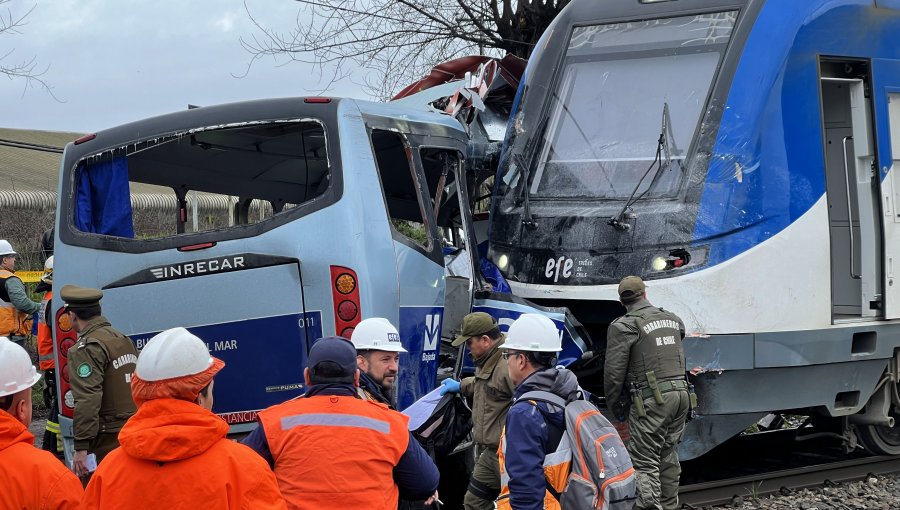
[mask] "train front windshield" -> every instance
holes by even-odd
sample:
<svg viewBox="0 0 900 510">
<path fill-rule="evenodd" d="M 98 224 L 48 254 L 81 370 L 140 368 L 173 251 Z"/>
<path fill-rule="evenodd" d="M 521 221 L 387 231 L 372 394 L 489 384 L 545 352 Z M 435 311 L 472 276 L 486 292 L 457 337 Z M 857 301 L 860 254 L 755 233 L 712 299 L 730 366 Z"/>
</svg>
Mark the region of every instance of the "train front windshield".
<svg viewBox="0 0 900 510">
<path fill-rule="evenodd" d="M 737 12 L 716 13 L 636 22 L 577 26 L 573 29 L 559 76 L 551 93 L 548 112 L 540 121 L 530 120 L 532 133 L 518 133 L 510 147 L 512 156 L 503 181 L 515 189 L 519 183 L 519 168 L 524 166 L 535 174 L 528 179 L 530 196 L 538 198 L 628 199 L 635 191 L 645 196 L 659 198 L 677 195 L 684 173 L 685 159 L 700 122 L 714 78 L 721 62 L 736 19 Z M 656 159 L 659 149 L 661 169 L 648 171 Z M 517 118 L 515 126 L 521 126 L 521 118 Z"/>
</svg>

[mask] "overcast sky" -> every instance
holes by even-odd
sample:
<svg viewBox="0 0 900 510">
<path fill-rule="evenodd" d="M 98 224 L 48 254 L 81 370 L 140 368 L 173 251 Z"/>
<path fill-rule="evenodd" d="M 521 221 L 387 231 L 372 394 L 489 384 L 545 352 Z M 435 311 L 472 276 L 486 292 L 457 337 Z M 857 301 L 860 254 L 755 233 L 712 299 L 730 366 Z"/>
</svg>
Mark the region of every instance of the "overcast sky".
<svg viewBox="0 0 900 510">
<path fill-rule="evenodd" d="M 0 56 L 14 50 L 3 62 L 6 66 L 35 57 L 40 65 L 49 68 L 43 76 L 60 102 L 39 87 L 23 91 L 24 82 L 0 77 L 0 127 L 79 132 L 96 131 L 146 117 L 184 109 L 188 104 L 207 105 L 259 98 L 313 95 L 325 85 L 310 66 L 294 62 L 283 66 L 269 59 L 255 62 L 246 78 L 233 77 L 244 73 L 250 58 L 238 39 L 255 33 L 242 0 L 13 0 L 3 6 L 20 15 L 35 6 L 19 36 L 0 35 Z M 285 31 L 294 26 L 298 7 L 292 0 L 247 0 L 247 5 L 255 18 Z M 361 87 L 346 79 L 331 88 L 329 95 L 365 97 Z"/>
</svg>

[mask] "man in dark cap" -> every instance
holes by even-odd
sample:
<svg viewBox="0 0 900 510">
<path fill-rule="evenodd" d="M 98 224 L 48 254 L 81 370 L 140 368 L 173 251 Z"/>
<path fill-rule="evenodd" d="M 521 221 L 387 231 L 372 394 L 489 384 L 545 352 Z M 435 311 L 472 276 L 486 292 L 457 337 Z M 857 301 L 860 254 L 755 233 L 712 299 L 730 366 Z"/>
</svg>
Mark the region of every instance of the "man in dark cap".
<svg viewBox="0 0 900 510">
<path fill-rule="evenodd" d="M 339 507 L 396 510 L 399 498 L 410 500 L 436 499 L 439 474 L 434 463 L 408 430 L 408 418 L 380 403 L 361 399 L 358 395 L 359 375 L 356 350 L 349 340 L 339 337 L 318 339 L 310 350 L 304 376 L 308 391 L 302 396 L 259 412 L 259 426 L 242 442 L 258 452 L 272 467 L 289 508 L 312 509 Z"/>
<path fill-rule="evenodd" d="M 95 454 L 97 464 L 111 451 L 118 446 L 118 432 L 136 410 L 131 391 L 131 378 L 136 366 L 137 351 L 129 338 L 113 328 L 107 319 L 101 315 L 100 300 L 103 294 L 99 289 L 78 287 L 73 285 L 62 286 L 60 296 L 65 304 L 65 311 L 80 339 L 67 352 L 69 379 L 76 406 L 73 419 L 75 448 L 73 469 L 86 485 L 90 475 L 87 460 L 89 454 Z"/>
<path fill-rule="evenodd" d="M 451 344 L 455 347 L 466 345 L 475 363 L 475 376 L 466 378 L 459 382 L 450 378 L 442 381 L 442 394 L 449 392 L 458 392 L 472 400 L 473 433 L 478 455 L 464 500 L 465 510 L 494 509 L 494 501 L 500 493 L 500 473 L 497 453 L 501 434 L 515 387 L 509 376 L 506 359 L 502 357 L 501 347 L 505 340 L 495 319 L 489 314 L 482 312 L 473 312 L 464 317 L 460 334 Z"/>
<path fill-rule="evenodd" d="M 634 465 L 638 490 L 636 509 L 679 509 L 678 488 L 681 469 L 677 454 L 677 445 L 682 436 L 690 404 L 682 342 L 685 332 L 683 321 L 672 313 L 653 306 L 647 299 L 645 283 L 638 276 L 629 276 L 621 280 L 618 289 L 619 299 L 627 312 L 609 325 L 604 376 L 605 399 L 621 420 L 628 419 L 630 435 L 626 445 Z M 630 412 L 627 408 L 627 394 L 631 395 Z"/>
</svg>

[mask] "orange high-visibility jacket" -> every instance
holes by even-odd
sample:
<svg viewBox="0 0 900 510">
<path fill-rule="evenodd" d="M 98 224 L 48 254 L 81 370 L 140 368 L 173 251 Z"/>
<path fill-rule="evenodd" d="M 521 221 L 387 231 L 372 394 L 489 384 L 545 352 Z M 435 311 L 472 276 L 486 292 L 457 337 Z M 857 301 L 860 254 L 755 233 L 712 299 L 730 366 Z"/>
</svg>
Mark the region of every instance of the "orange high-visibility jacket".
<svg viewBox="0 0 900 510">
<path fill-rule="evenodd" d="M 130 509 L 192 508 L 286 510 L 285 503 L 279 492 L 276 479 L 266 462 L 250 448 L 227 439 L 228 425 L 219 417 L 192 402 L 170 399 L 158 399 L 144 402 L 119 433 L 120 447 L 109 454 L 101 463 L 88 484 L 82 503 L 83 509 Z"/>
<path fill-rule="evenodd" d="M 0 410 L 0 489 L 0 508 L 7 509 L 60 510 L 77 508 L 83 492 L 81 482 L 71 471 L 49 452 L 40 450 L 34 447 L 34 437 L 24 425 L 7 412 Z"/>
<path fill-rule="evenodd" d="M 0 336 L 15 335 L 22 336 L 26 336 L 30 334 L 32 325 L 31 315 L 20 311 L 10 302 L 5 300 L 6 298 L 0 298 Z M 6 286 L 6 280 L 10 278 L 17 278 L 14 273 L 6 270 L 0 270 L 0 285 Z M 4 287 L 3 295 L 7 294 Z"/>
<path fill-rule="evenodd" d="M 259 416 L 275 465 L 275 472 L 283 495 L 292 509 L 358 508 L 396 510 L 399 496 L 398 488 L 393 479 L 393 470 L 406 450 L 409 442 L 408 418 L 380 403 L 362 400 L 352 396 L 322 395 L 295 399 L 262 411 Z"/>
<path fill-rule="evenodd" d="M 54 358 L 53 343 L 51 328 L 47 321 L 47 316 L 50 312 L 50 302 L 52 298 L 52 290 L 45 292 L 41 305 L 41 308 L 38 315 L 37 342 L 37 346 L 40 370 L 45 371 L 54 368 L 55 364 Z"/>
</svg>

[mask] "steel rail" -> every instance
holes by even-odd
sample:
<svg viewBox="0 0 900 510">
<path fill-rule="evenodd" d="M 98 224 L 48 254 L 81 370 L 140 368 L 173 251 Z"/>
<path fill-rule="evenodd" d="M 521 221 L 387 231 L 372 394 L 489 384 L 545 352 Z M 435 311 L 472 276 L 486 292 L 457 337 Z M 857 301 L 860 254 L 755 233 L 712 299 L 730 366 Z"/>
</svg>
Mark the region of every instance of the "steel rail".
<svg viewBox="0 0 900 510">
<path fill-rule="evenodd" d="M 900 456 L 877 456 L 820 464 L 741 477 L 681 486 L 679 490 L 680 502 L 689 508 L 727 504 L 731 503 L 734 497 L 739 496 L 746 500 L 754 497 L 759 498 L 772 494 L 781 492 L 783 488 L 795 490 L 819 486 L 828 481 L 836 483 L 862 479 L 870 474 L 879 475 L 900 472 Z"/>
</svg>

